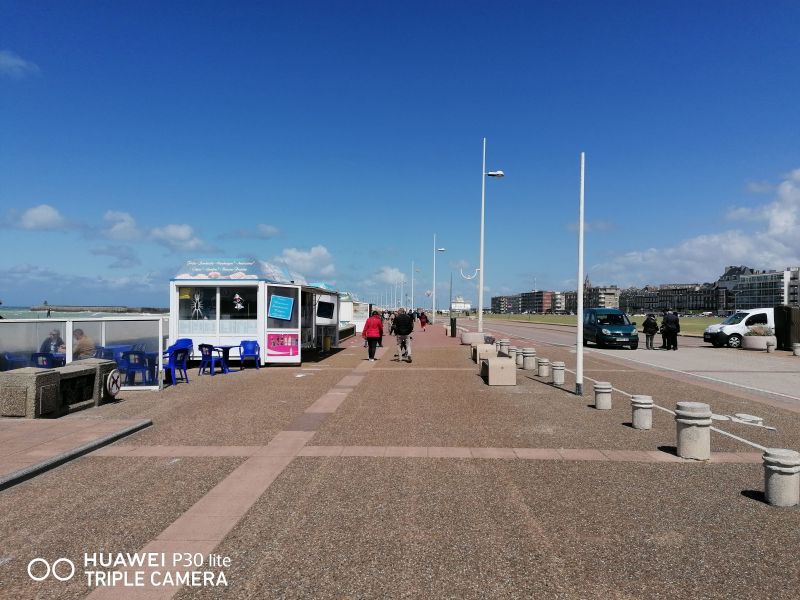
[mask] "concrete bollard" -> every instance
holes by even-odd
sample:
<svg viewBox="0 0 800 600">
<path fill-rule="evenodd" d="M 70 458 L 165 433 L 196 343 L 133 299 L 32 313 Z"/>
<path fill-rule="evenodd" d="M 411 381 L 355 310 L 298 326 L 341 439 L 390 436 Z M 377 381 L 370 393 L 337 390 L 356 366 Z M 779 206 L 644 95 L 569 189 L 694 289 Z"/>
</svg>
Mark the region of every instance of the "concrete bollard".
<svg viewBox="0 0 800 600">
<path fill-rule="evenodd" d="M 594 386 L 595 400 L 595 408 L 599 410 L 610 410 L 612 407 L 612 392 L 613 388 L 610 382 L 595 382 Z"/>
<path fill-rule="evenodd" d="M 792 345 L 793 355 L 796 356 L 800 356 L 800 343 L 793 343 Z"/>
<path fill-rule="evenodd" d="M 710 429 L 712 412 L 708 404 L 697 402 L 682 401 L 677 403 L 675 411 L 675 417 L 677 433 L 677 454 L 682 458 L 701 460 L 709 460 L 711 455 L 710 444 Z"/>
<path fill-rule="evenodd" d="M 766 349 L 767 353 L 774 353 L 776 349 L 776 345 L 775 343 L 771 341 L 767 341 L 766 344 Z"/>
<path fill-rule="evenodd" d="M 651 396 L 645 395 L 634 395 L 631 397 L 632 417 L 632 425 L 634 429 L 647 430 L 652 429 L 652 423 L 653 401 Z"/>
<path fill-rule="evenodd" d="M 507 355 L 510 345 L 510 340 L 508 339 L 501 339 L 499 342 L 499 354 Z"/>
<path fill-rule="evenodd" d="M 524 349 L 522 348 L 518 348 L 516 354 L 516 366 L 521 369 L 523 368 L 524 362 Z"/>
<path fill-rule="evenodd" d="M 538 358 L 537 367 L 538 365 L 537 376 L 543 378 L 549 378 L 551 369 L 549 360 L 545 358 Z"/>
<path fill-rule="evenodd" d="M 516 359 L 517 347 L 515 346 L 509 346 L 507 351 L 508 357 L 515 361 L 515 365 L 516 363 Z"/>
<path fill-rule="evenodd" d="M 552 368 L 553 384 L 559 386 L 564 385 L 565 381 L 565 363 L 563 362 L 557 361 L 552 363 Z"/>
<path fill-rule="evenodd" d="M 536 370 L 537 367 L 536 362 L 536 350 L 533 348 L 523 348 L 523 370 Z"/>
<path fill-rule="evenodd" d="M 766 501 L 772 506 L 789 507 L 794 506 L 800 503 L 800 453 L 796 451 L 785 449 L 767 448 L 763 455 L 765 482 L 764 493 Z"/>
</svg>

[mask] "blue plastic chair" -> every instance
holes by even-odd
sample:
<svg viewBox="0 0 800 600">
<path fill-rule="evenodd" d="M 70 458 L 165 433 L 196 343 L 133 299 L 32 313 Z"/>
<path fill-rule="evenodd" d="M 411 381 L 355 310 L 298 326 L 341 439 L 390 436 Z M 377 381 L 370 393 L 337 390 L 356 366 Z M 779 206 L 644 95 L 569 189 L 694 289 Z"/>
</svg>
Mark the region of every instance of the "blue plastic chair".
<svg viewBox="0 0 800 600">
<path fill-rule="evenodd" d="M 219 351 L 215 351 L 212 345 L 208 344 L 200 344 L 199 349 L 201 353 L 201 360 L 198 374 L 202 374 L 204 370 L 210 368 L 210 372 L 213 377 L 215 374 L 215 369 L 217 362 L 219 362 L 221 371 L 224 371 L 224 363 L 222 355 Z"/>
<path fill-rule="evenodd" d="M 182 374 L 182 379 L 187 383 L 189 383 L 188 375 L 186 365 L 189 352 L 188 348 L 178 348 L 170 352 L 168 361 L 164 365 L 164 370 L 171 372 L 172 382 L 173 385 L 177 385 L 177 374 Z"/>
<path fill-rule="evenodd" d="M 185 348 L 189 350 L 189 357 L 193 352 L 193 341 L 189 338 L 178 338 L 175 343 L 167 348 L 164 352 L 164 357 L 166 358 L 170 352 L 178 349 Z"/>
<path fill-rule="evenodd" d="M 19 368 L 28 367 L 30 363 L 29 357 L 6 352 L 4 355 L 5 366 L 8 368 L 5 370 L 11 370 Z"/>
<path fill-rule="evenodd" d="M 55 361 L 52 353 L 31 353 L 31 366 L 39 368 L 55 368 Z"/>
<path fill-rule="evenodd" d="M 150 370 L 146 355 L 143 351 L 127 351 L 122 354 L 119 366 L 120 371 L 126 374 L 126 385 L 135 385 L 136 374 L 141 372 L 142 378 L 142 384 L 150 384 Z"/>
<path fill-rule="evenodd" d="M 258 370 L 260 367 L 260 346 L 257 340 L 242 340 L 239 348 L 240 360 L 240 370 L 244 369 L 244 359 L 251 358 L 255 359 L 255 365 Z"/>
<path fill-rule="evenodd" d="M 96 358 L 102 359 L 106 357 L 106 351 L 104 347 L 102 346 L 97 346 L 96 345 L 95 350 L 93 357 Z"/>
</svg>

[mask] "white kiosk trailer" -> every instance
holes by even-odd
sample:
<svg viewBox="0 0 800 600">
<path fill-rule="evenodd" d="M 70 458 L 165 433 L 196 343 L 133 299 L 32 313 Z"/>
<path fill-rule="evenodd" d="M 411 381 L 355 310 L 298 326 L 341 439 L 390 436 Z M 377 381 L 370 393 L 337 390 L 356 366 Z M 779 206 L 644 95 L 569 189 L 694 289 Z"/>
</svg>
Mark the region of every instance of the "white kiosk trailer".
<svg viewBox="0 0 800 600">
<path fill-rule="evenodd" d="M 170 283 L 169 344 L 180 338 L 192 338 L 196 357 L 199 344 L 210 344 L 216 346 L 232 346 L 229 358 L 238 360 L 238 346 L 242 340 L 258 340 L 261 350 L 261 364 L 301 364 L 303 350 L 319 349 L 325 351 L 338 345 L 339 295 L 322 284 L 296 284 L 274 269 L 268 271 L 260 261 L 212 259 L 188 261 Z"/>
</svg>

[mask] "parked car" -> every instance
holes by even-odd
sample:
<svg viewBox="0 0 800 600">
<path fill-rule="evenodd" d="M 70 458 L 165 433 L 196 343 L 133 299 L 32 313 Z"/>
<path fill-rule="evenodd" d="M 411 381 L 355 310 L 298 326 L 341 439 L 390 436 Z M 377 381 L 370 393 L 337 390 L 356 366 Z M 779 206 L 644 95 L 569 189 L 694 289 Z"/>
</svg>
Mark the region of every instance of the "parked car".
<svg viewBox="0 0 800 600">
<path fill-rule="evenodd" d="M 586 346 L 588 341 L 594 343 L 599 347 L 613 346 L 617 347 L 628 346 L 633 350 L 637 349 L 639 340 L 635 322 L 631 322 L 623 310 L 609 308 L 589 308 L 584 311 L 584 321 L 583 342 Z"/>
<path fill-rule="evenodd" d="M 774 308 L 759 308 L 737 311 L 726 319 L 722 323 L 709 326 L 704 332 L 703 338 L 705 342 L 710 343 L 715 347 L 721 347 L 726 345 L 732 348 L 737 348 L 741 347 L 743 337 L 753 325 L 763 325 L 774 330 L 775 326 L 774 319 Z"/>
</svg>

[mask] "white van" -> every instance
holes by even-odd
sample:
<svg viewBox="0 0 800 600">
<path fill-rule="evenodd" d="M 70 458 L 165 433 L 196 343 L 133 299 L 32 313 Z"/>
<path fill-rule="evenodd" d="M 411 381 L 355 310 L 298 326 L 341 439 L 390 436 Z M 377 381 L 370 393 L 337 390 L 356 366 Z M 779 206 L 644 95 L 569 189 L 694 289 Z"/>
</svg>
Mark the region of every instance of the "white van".
<svg viewBox="0 0 800 600">
<path fill-rule="evenodd" d="M 721 323 L 709 326 L 705 331 L 703 337 L 704 341 L 710 343 L 715 347 L 720 347 L 726 345 L 732 348 L 739 348 L 742 342 L 742 338 L 753 325 L 763 325 L 770 328 L 774 331 L 775 326 L 774 319 L 774 308 L 757 308 L 759 309 L 739 310 Z"/>
</svg>

